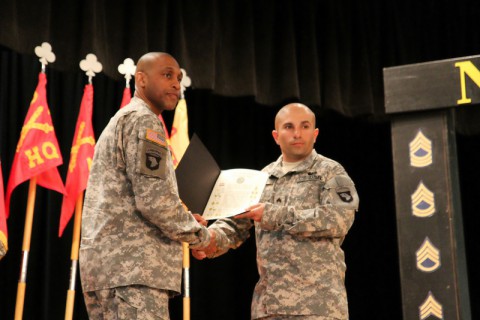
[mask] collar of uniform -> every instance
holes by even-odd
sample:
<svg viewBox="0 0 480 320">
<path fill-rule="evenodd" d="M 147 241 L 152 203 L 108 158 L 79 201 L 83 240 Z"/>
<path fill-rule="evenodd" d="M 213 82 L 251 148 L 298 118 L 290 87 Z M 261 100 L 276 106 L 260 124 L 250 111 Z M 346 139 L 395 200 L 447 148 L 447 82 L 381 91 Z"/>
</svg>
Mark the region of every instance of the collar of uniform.
<svg viewBox="0 0 480 320">
<path fill-rule="evenodd" d="M 145 101 L 140 98 L 136 96 L 133 96 L 131 102 L 136 105 L 141 106 L 144 108 L 145 108 L 150 112 L 156 116 L 156 115 L 151 109 Z"/>
<path fill-rule="evenodd" d="M 313 149 L 311 153 L 297 166 L 292 170 L 288 172 L 301 172 L 306 170 L 311 167 L 313 163 L 318 155 L 318 153 Z M 278 178 L 286 174 L 286 173 L 283 172 L 282 167 L 283 156 L 281 155 L 275 162 L 270 171 L 269 174 L 274 176 Z"/>
</svg>

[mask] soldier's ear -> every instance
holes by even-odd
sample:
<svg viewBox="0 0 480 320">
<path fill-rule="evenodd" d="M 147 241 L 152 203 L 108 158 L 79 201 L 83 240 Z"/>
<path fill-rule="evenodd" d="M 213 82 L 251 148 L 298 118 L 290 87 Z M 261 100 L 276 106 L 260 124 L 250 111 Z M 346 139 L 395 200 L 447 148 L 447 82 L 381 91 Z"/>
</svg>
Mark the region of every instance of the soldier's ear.
<svg viewBox="0 0 480 320">
<path fill-rule="evenodd" d="M 279 143 L 278 142 L 278 132 L 275 130 L 273 130 L 272 133 L 272 135 L 274 139 L 278 146 Z"/>
<path fill-rule="evenodd" d="M 137 71 L 135 74 L 135 84 L 142 88 L 145 87 L 145 73 L 141 71 Z"/>
</svg>

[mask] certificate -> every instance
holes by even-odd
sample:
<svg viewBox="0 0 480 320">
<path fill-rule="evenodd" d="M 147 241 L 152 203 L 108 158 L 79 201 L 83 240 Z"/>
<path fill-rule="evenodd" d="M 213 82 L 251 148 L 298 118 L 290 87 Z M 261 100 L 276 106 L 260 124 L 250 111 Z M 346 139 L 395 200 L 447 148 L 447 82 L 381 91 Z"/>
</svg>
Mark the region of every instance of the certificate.
<svg viewBox="0 0 480 320">
<path fill-rule="evenodd" d="M 202 216 L 207 220 L 216 219 L 231 216 L 245 212 L 245 208 L 251 205 L 258 203 L 268 178 L 268 174 L 260 171 L 247 169 L 231 169 L 222 171 L 217 179 Z"/>
<path fill-rule="evenodd" d="M 180 198 L 192 213 L 201 213 L 206 220 L 218 219 L 231 216 L 245 212 L 245 208 L 259 202 L 261 196 L 268 178 L 268 174 L 261 171 L 249 169 L 237 169 L 221 170 L 214 159 L 200 140 L 196 134 L 194 134 L 176 170 L 176 174 Z"/>
</svg>

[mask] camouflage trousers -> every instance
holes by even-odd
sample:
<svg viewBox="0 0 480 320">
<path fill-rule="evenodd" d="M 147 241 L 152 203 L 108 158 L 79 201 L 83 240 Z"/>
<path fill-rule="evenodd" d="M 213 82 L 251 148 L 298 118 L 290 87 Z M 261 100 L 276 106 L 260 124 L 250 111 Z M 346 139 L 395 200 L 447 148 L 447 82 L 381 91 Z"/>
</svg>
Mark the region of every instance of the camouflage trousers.
<svg viewBox="0 0 480 320">
<path fill-rule="evenodd" d="M 85 292 L 84 296 L 86 307 L 90 320 L 169 320 L 169 311 L 168 307 L 169 299 L 169 295 L 167 291 L 151 288 L 144 286 L 133 285 L 89 292 Z"/>
<path fill-rule="evenodd" d="M 310 315 L 275 315 L 271 316 L 268 316 L 257 319 L 258 320 L 329 320 L 334 318 L 326 318 L 322 316 Z"/>
</svg>

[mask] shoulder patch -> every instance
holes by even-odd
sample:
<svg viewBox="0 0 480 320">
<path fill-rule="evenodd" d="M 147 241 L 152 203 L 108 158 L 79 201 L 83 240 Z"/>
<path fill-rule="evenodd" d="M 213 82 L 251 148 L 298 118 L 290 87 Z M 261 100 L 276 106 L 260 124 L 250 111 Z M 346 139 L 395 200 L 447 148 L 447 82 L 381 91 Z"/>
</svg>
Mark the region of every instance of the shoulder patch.
<svg viewBox="0 0 480 320">
<path fill-rule="evenodd" d="M 353 195 L 352 197 L 351 193 L 349 189 L 344 190 L 340 189 L 336 191 L 340 199 L 344 202 L 348 203 L 353 201 Z"/>
<path fill-rule="evenodd" d="M 339 175 L 332 178 L 327 181 L 324 188 L 330 191 L 330 197 L 329 201 L 333 204 L 338 206 L 356 210 L 358 209 L 359 200 L 358 195 L 353 182 L 347 175 Z"/>
<path fill-rule="evenodd" d="M 158 132 L 151 129 L 147 129 L 146 132 L 146 140 L 150 141 L 159 145 L 166 147 L 166 140 L 164 135 Z"/>
</svg>

